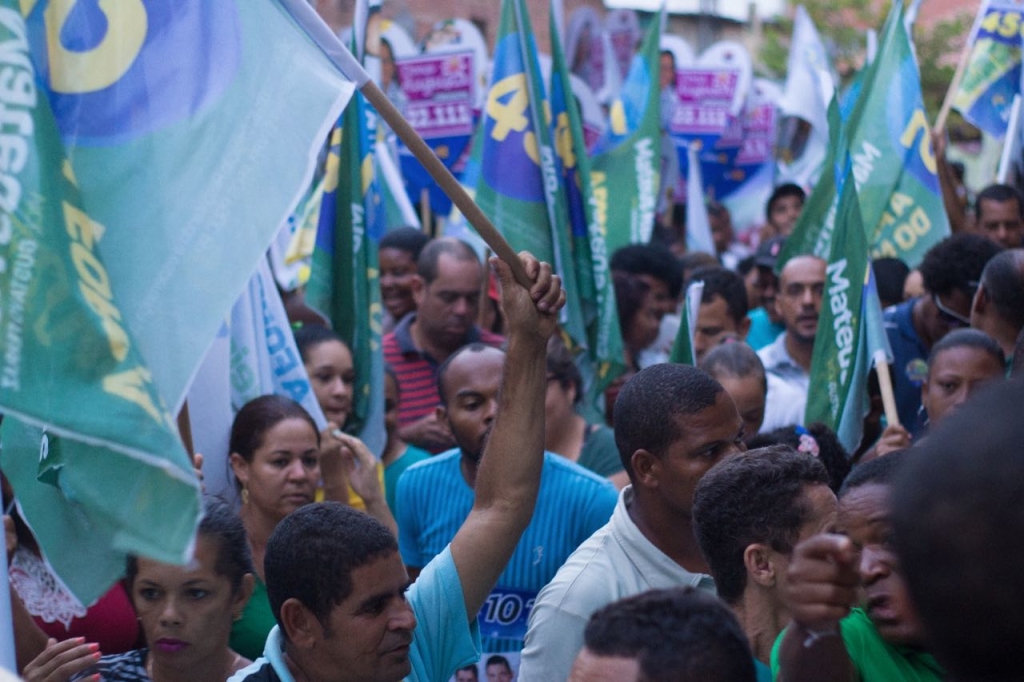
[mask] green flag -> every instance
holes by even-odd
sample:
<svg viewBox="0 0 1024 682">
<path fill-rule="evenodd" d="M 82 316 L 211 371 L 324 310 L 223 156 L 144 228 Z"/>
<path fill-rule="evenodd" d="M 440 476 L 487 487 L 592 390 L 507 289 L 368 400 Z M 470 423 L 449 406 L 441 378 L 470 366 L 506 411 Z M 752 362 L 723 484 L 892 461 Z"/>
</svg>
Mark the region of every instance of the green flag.
<svg viewBox="0 0 1024 682">
<path fill-rule="evenodd" d="M 572 237 L 573 264 L 585 331 L 585 344 L 576 359 L 584 380 L 583 408 L 593 420 L 603 419 L 604 412 L 599 403 L 608 385 L 625 370 L 622 342 L 603 226 L 597 219 L 595 207 L 597 203 L 591 183 L 590 161 L 586 149 L 580 113 L 572 92 L 570 77 L 556 24 L 556 8 L 552 6 L 549 26 L 552 44 L 552 65 L 550 98 L 559 173 L 567 204 L 568 224 Z"/>
<path fill-rule="evenodd" d="M 386 437 L 383 427 L 383 351 L 377 244 L 384 233 L 386 209 L 378 191 L 372 159 L 371 133 L 366 128 L 366 105 L 361 93 L 356 93 L 331 135 L 318 228 L 306 298 L 310 305 L 326 314 L 338 334 L 350 347 L 357 373 L 353 394 L 352 412 L 347 425 L 339 425 L 362 439 L 374 453 L 382 453 Z"/>
<path fill-rule="evenodd" d="M 0 410 L 4 411 L 2 465 L 44 555 L 64 582 L 83 603 L 92 603 L 123 573 L 125 554 L 140 554 L 167 562 L 185 562 L 200 509 L 199 484 L 177 435 L 174 418 L 163 402 L 124 315 L 101 249 L 109 232 L 85 204 L 32 61 L 25 22 L 8 0 L 0 6 L 0 61 L 6 87 L 0 89 L 6 148 L 11 151 L 0 175 L 0 358 Z"/>
<path fill-rule="evenodd" d="M 670 354 L 669 361 L 676 364 L 697 365 L 697 360 L 695 352 L 694 336 L 696 328 L 698 312 L 703 292 L 704 284 L 703 280 L 691 283 L 688 287 L 681 317 L 680 326 Z"/>
<path fill-rule="evenodd" d="M 554 146 L 551 141 L 550 109 L 544 89 L 533 32 L 523 0 L 504 0 L 495 51 L 492 78 L 475 146 L 479 154 L 480 173 L 476 187 L 475 200 L 515 250 L 528 250 L 540 259 L 551 263 L 562 279 L 569 301 L 563 310 L 562 326 L 577 346 L 585 346 L 587 342 L 576 270 L 573 261 L 564 188 L 560 182 Z"/>
<path fill-rule="evenodd" d="M 805 423 L 822 422 L 834 430 L 843 446 L 851 453 L 859 446 L 862 437 L 863 419 L 868 410 L 867 381 L 874 354 L 880 350 L 890 357 L 877 291 L 874 283 L 855 184 L 848 172 L 840 199 L 835 232 L 827 259 L 825 291 L 813 351 Z"/>
<path fill-rule="evenodd" d="M 944 209 L 921 91 L 918 67 L 904 23 L 901 3 L 896 3 L 883 28 L 877 56 L 865 74 L 849 118 L 840 126 L 832 125 L 831 156 L 825 163 L 835 165 L 835 159 L 844 159 L 848 149 L 871 257 L 898 257 L 914 267 L 929 248 L 949 234 L 948 220 Z M 808 252 L 826 258 L 834 233 L 838 202 L 834 169 L 826 167 L 779 262 L 779 267 L 792 255 Z M 839 110 L 830 108 L 830 123 L 834 124 Z"/>
<path fill-rule="evenodd" d="M 658 86 L 661 23 L 658 17 L 653 17 L 639 53 L 635 56 L 617 99 L 611 105 L 609 130 L 595 149 L 592 164 L 592 184 L 598 201 L 596 214 L 605 234 L 609 253 L 630 243 L 647 243 L 650 239 L 656 215 L 660 174 L 660 90 Z"/>
</svg>

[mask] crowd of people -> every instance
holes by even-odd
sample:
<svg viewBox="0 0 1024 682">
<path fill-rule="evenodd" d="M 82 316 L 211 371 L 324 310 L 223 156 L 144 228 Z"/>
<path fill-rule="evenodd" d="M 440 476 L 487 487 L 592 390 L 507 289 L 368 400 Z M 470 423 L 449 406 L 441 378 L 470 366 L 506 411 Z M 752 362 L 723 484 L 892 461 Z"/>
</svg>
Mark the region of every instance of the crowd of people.
<svg viewBox="0 0 1024 682">
<path fill-rule="evenodd" d="M 808 254 L 778 263 L 792 214 L 733 268 L 656 243 L 626 246 L 611 257 L 628 371 L 606 391 L 606 421 L 579 411 L 586 384 L 557 327 L 565 292 L 550 265 L 522 254 L 529 287 L 516 281 L 508 264 L 492 259 L 491 275 L 468 244 L 400 227 L 381 244 L 382 294 L 389 316 L 384 345 L 387 442 L 379 458 L 345 429 L 352 411 L 356 367 L 349 347 L 328 326 L 297 324 L 296 343 L 328 425 L 323 430 L 290 398 L 267 394 L 241 407 L 232 426 L 229 461 L 241 502 L 238 509 L 208 498 L 192 560 L 185 567 L 132 558 L 121 582 L 94 604 L 83 607 L 52 573 L 4 487 L 18 663 L 26 680 L 480 680 L 1015 680 L 1010 654 L 1017 621 L 1015 571 L 1024 564 L 1008 544 L 1021 528 L 1019 421 L 1012 417 L 1024 385 L 1008 378 L 1021 367 L 1024 314 L 1024 204 L 1014 189 L 1000 187 L 980 193 L 975 226 L 948 237 L 930 250 L 914 272 L 879 263 L 899 422 L 885 423 L 875 377 L 863 441 L 850 453 L 825 425 L 802 423 L 824 286 L 826 263 Z M 704 283 L 694 330 L 696 367 L 666 362 L 685 292 L 692 282 Z M 804 197 L 782 186 L 767 205 L 770 222 L 778 201 Z M 991 205 L 1018 217 L 989 230 Z M 499 314 L 484 316 L 484 298 Z"/>
<path fill-rule="evenodd" d="M 890 371 L 898 421 L 884 417 L 881 385 L 875 373 L 867 380 L 871 404 L 860 443 L 850 452 L 825 424 L 804 422 L 826 282 L 826 261 L 807 253 L 780 260 L 806 199 L 803 188 L 783 183 L 769 197 L 763 227 L 737 236 L 726 206 L 707 205 L 715 253 L 686 252 L 685 230 L 666 220 L 650 243 L 623 246 L 609 258 L 626 370 L 603 391 L 603 410 L 583 403 L 589 387 L 558 325 L 566 294 L 552 265 L 520 253 L 521 278 L 499 258 L 484 264 L 471 244 L 407 227 L 391 228 L 379 244 L 386 443 L 377 453 L 349 432 L 358 367 L 346 342 L 314 317 L 295 316 L 295 343 L 327 423 L 323 429 L 291 398 L 267 394 L 245 404 L 234 417 L 227 456 L 240 505 L 206 497 L 191 561 L 181 567 L 132 557 L 121 580 L 94 604 L 82 605 L 49 567 L 5 480 L 3 496 L 18 671 L 28 681 L 110 680 L 273 682 L 346 680 L 501 681 L 989 681 L 1022 679 L 1015 666 L 1023 558 L 1014 537 L 1024 530 L 1024 421 L 1013 417 L 1023 399 L 1024 303 L 1024 196 L 1011 185 L 991 185 L 949 220 L 955 232 L 930 249 L 915 269 L 892 257 L 873 262 L 893 359 Z M 669 362 L 687 292 L 694 282 L 703 285 L 692 326 L 694 366 Z"/>
</svg>

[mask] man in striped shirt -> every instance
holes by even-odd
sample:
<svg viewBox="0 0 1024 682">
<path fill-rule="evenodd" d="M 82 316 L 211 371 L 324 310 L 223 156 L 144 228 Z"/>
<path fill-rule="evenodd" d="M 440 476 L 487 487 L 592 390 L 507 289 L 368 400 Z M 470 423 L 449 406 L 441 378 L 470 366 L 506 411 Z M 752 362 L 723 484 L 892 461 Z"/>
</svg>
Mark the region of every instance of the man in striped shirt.
<svg viewBox="0 0 1024 682">
<path fill-rule="evenodd" d="M 483 275 L 480 261 L 469 244 L 453 238 L 436 239 L 423 248 L 417 264 L 418 273 L 412 287 L 418 310 L 403 318 L 392 332 L 383 337 L 383 348 L 386 362 L 392 367 L 398 379 L 401 397 L 399 407 L 399 432 L 402 439 L 436 453 L 455 444 L 447 425 L 437 419 L 435 411 L 440 402 L 436 384 L 437 368 L 459 348 L 475 341 L 494 346 L 500 346 L 504 339 L 500 336 L 480 329 L 476 326 Z"/>
</svg>

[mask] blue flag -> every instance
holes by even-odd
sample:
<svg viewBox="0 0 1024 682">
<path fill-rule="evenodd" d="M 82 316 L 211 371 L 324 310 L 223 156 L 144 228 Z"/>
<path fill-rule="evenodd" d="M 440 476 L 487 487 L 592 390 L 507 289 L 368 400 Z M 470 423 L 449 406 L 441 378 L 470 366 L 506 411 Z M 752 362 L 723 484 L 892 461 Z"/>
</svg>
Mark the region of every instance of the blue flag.
<svg viewBox="0 0 1024 682">
<path fill-rule="evenodd" d="M 970 123 L 996 137 L 1002 138 L 1007 129 L 1013 97 L 1020 92 L 1021 68 L 1021 26 L 1024 21 L 1024 8 L 1010 2 L 986 2 L 981 5 L 969 42 L 971 49 L 966 68 L 952 103 Z"/>
</svg>

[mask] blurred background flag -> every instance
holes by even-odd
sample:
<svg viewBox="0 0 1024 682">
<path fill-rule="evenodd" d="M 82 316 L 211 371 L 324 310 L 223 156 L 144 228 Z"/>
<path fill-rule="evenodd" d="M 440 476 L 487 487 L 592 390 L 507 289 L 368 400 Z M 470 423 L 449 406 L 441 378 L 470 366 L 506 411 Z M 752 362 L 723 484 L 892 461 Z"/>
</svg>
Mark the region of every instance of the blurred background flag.
<svg viewBox="0 0 1024 682">
<path fill-rule="evenodd" d="M 658 83 L 661 25 L 660 15 L 651 18 L 640 52 L 634 57 L 630 69 L 617 97 L 610 106 L 608 130 L 596 146 L 592 160 L 592 181 L 595 187 L 614 188 L 614 200 L 607 203 L 603 215 L 602 228 L 605 234 L 609 253 L 627 244 L 649 242 L 652 233 L 657 209 L 661 161 L 661 132 L 660 91 Z"/>
<path fill-rule="evenodd" d="M 1024 19 L 1024 8 L 1011 2 L 982 2 L 968 41 L 970 48 L 965 69 L 952 101 L 953 106 L 974 126 L 996 137 L 1003 137 L 1008 126 L 1013 97 L 1020 92 L 1021 68 L 1021 42 L 1020 27 Z"/>
<path fill-rule="evenodd" d="M 796 10 L 783 97 L 779 104 L 783 123 L 780 144 L 780 181 L 792 182 L 806 187 L 815 183 L 827 152 L 830 126 L 827 116 L 827 109 L 835 91 L 835 85 L 824 44 L 805 8 L 800 4 Z"/>
<path fill-rule="evenodd" d="M 572 237 L 573 266 L 576 272 L 577 294 L 585 330 L 585 346 L 578 349 L 577 361 L 584 383 L 583 409 L 591 419 L 599 419 L 605 413 L 601 404 L 605 388 L 625 370 L 620 331 L 604 230 L 597 218 L 597 212 L 606 210 L 607 188 L 603 189 L 601 201 L 595 196 L 591 176 L 590 160 L 587 152 L 580 111 L 572 94 L 571 77 L 559 37 L 562 33 L 558 24 L 561 1 L 552 0 L 550 26 L 552 45 L 552 67 L 550 93 L 553 134 L 557 163 L 566 201 L 569 227 Z"/>
</svg>

